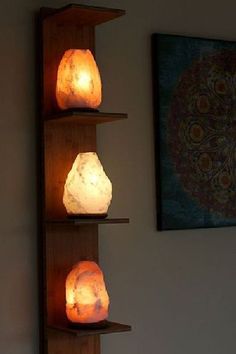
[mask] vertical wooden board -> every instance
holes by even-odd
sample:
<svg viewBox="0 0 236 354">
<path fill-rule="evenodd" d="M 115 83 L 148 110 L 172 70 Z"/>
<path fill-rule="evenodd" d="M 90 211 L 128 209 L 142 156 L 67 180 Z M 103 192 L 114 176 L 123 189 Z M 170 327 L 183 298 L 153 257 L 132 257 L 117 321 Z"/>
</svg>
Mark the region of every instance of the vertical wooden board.
<svg viewBox="0 0 236 354">
<path fill-rule="evenodd" d="M 45 331 L 48 324 L 54 324 L 64 326 L 68 325 L 65 309 L 66 300 L 65 299 L 65 282 L 68 274 L 76 263 L 82 260 L 93 260 L 98 262 L 98 225 L 89 225 L 77 227 L 73 227 L 73 225 L 48 225 L 46 229 L 46 260 L 46 267 L 45 272 L 46 280 L 45 297 L 47 300 L 46 309 L 47 309 L 45 325 Z M 68 335 L 58 335 L 53 331 L 48 331 L 47 336 L 47 340 L 48 354 L 99 354 L 99 340 L 92 336 L 85 339 L 81 339 Z"/>
<path fill-rule="evenodd" d="M 45 176 L 44 175 L 45 183 L 45 219 L 56 218 L 66 218 L 66 210 L 62 202 L 63 196 L 64 186 L 68 172 L 69 172 L 78 153 L 83 152 L 96 151 L 96 126 L 82 126 L 75 122 L 67 122 L 49 121 L 44 123 L 44 154 Z"/>
<path fill-rule="evenodd" d="M 69 336 L 65 334 L 61 333 L 57 333 L 54 331 L 50 331 L 49 334 L 50 339 L 49 344 L 49 354 L 67 354 L 65 353 L 74 354 L 100 354 L 100 338 L 97 334 L 97 336 L 80 337 Z"/>
<path fill-rule="evenodd" d="M 48 225 L 46 229 L 46 253 L 47 301 L 47 306 L 48 324 L 52 324 L 63 325 L 68 323 L 65 311 L 65 283 L 66 277 L 76 263 L 82 260 L 93 260 L 98 262 L 98 225 L 88 225 L 77 227 L 72 226 L 74 225 Z"/>
<path fill-rule="evenodd" d="M 63 23 L 63 18 L 58 22 L 54 20 L 53 16 L 42 20 L 42 76 L 43 91 L 42 94 L 42 114 L 44 115 L 54 113 L 59 110 L 56 100 L 55 92 L 56 86 L 57 70 L 61 59 L 65 51 L 69 49 L 90 49 L 94 54 L 94 32 L 95 30 L 93 26 L 81 26 L 78 24 L 67 24 Z"/>
<path fill-rule="evenodd" d="M 66 211 L 62 201 L 65 180 L 78 153 L 92 151 L 96 151 L 96 126 L 82 126 L 76 121 L 71 122 L 45 121 L 46 116 L 58 112 L 58 108 L 55 95 L 56 87 L 57 69 L 64 52 L 68 49 L 89 49 L 94 53 L 95 49 L 94 38 L 95 30 L 93 22 L 96 16 L 91 21 L 88 14 L 86 21 L 83 14 L 77 17 L 77 10 L 69 9 L 69 16 L 67 10 L 60 12 L 60 15 L 45 17 L 42 11 L 41 18 L 41 51 L 40 55 L 41 85 L 41 114 L 43 128 L 41 132 L 41 141 L 43 148 L 42 180 L 44 181 L 42 192 L 42 237 L 40 244 L 41 278 L 42 282 L 41 287 L 43 318 L 41 338 L 42 346 L 42 354 L 100 354 L 99 335 L 79 338 L 63 333 L 47 330 L 47 324 L 67 325 L 65 310 L 65 279 L 72 267 L 80 260 L 93 260 L 98 261 L 98 225 L 89 225 L 77 227 L 70 225 L 51 225 L 45 223 L 46 219 L 55 218 L 55 219 L 66 218 Z M 68 16 L 75 18 L 72 22 L 68 20 Z M 49 9 L 45 12 L 52 13 L 54 9 Z"/>
</svg>

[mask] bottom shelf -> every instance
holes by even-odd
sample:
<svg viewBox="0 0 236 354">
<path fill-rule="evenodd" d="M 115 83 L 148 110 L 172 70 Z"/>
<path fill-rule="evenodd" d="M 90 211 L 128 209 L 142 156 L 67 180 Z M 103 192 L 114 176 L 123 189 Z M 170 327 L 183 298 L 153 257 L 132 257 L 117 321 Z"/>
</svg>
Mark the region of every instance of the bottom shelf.
<svg viewBox="0 0 236 354">
<path fill-rule="evenodd" d="M 47 326 L 48 330 L 53 330 L 58 331 L 65 332 L 72 335 L 80 337 L 82 336 L 97 335 L 102 334 L 117 333 L 122 332 L 131 331 L 131 326 L 113 322 L 107 321 L 107 325 L 105 328 L 93 329 L 76 329 L 68 326 L 52 325 Z"/>
</svg>

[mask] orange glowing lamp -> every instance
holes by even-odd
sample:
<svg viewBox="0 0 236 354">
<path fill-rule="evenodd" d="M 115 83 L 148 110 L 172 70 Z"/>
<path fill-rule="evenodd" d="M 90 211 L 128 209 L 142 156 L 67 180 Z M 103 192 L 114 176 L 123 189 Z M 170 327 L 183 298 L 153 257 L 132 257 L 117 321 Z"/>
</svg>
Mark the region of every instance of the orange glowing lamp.
<svg viewBox="0 0 236 354">
<path fill-rule="evenodd" d="M 109 298 L 105 285 L 102 271 L 96 263 L 92 261 L 82 261 L 77 264 L 74 267 L 67 277 L 66 282 L 66 311 L 67 317 L 71 322 L 81 324 L 87 324 L 98 323 L 106 320 L 108 316 Z"/>
<path fill-rule="evenodd" d="M 62 110 L 73 108 L 90 109 L 97 109 L 101 102 L 101 95 L 102 97 L 101 88 L 102 88 L 100 74 L 96 63 L 90 50 L 70 49 L 64 53 L 59 65 L 57 74 L 56 93 L 56 97 L 58 105 Z"/>
</svg>

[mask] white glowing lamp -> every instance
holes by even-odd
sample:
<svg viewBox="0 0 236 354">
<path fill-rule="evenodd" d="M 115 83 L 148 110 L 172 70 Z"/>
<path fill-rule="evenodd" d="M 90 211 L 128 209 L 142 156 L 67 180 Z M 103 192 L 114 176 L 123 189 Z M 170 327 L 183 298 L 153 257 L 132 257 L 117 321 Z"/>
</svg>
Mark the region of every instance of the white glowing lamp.
<svg viewBox="0 0 236 354">
<path fill-rule="evenodd" d="M 101 80 L 98 68 L 93 56 L 90 50 L 70 49 L 64 53 L 59 65 L 57 74 L 56 93 L 56 97 L 58 105 L 62 110 L 73 108 L 85 108 L 96 109 L 101 103 L 101 86 L 102 88 Z"/>
<path fill-rule="evenodd" d="M 68 320 L 74 323 L 86 324 L 97 323 L 103 321 L 108 318 L 109 297 L 106 288 L 102 271 L 96 263 L 92 261 L 82 261 L 77 264 L 74 267 L 68 275 L 66 281 L 66 312 Z"/>
<path fill-rule="evenodd" d="M 68 175 L 66 181 L 64 188 L 63 202 L 68 214 L 70 215 L 87 216 L 93 215 L 102 217 L 107 215 L 108 208 L 111 202 L 112 196 L 112 185 L 109 179 L 105 173 L 97 155 L 95 152 L 87 152 L 78 154 Z"/>
</svg>

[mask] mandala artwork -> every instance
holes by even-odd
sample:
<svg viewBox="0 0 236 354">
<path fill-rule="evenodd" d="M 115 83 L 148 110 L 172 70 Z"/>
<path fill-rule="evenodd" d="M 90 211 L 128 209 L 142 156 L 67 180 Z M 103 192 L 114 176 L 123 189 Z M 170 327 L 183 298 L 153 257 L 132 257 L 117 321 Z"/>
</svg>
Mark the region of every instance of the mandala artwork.
<svg viewBox="0 0 236 354">
<path fill-rule="evenodd" d="M 158 215 L 160 229 L 173 229 L 235 225 L 236 221 L 236 46 L 235 42 L 229 42 L 165 35 L 155 35 L 154 40 L 154 50 L 157 49 L 158 69 L 154 71 L 155 81 L 158 86 L 158 108 L 159 130 L 158 139 L 159 169 L 158 173 L 159 185 L 158 202 L 159 206 Z"/>
</svg>

